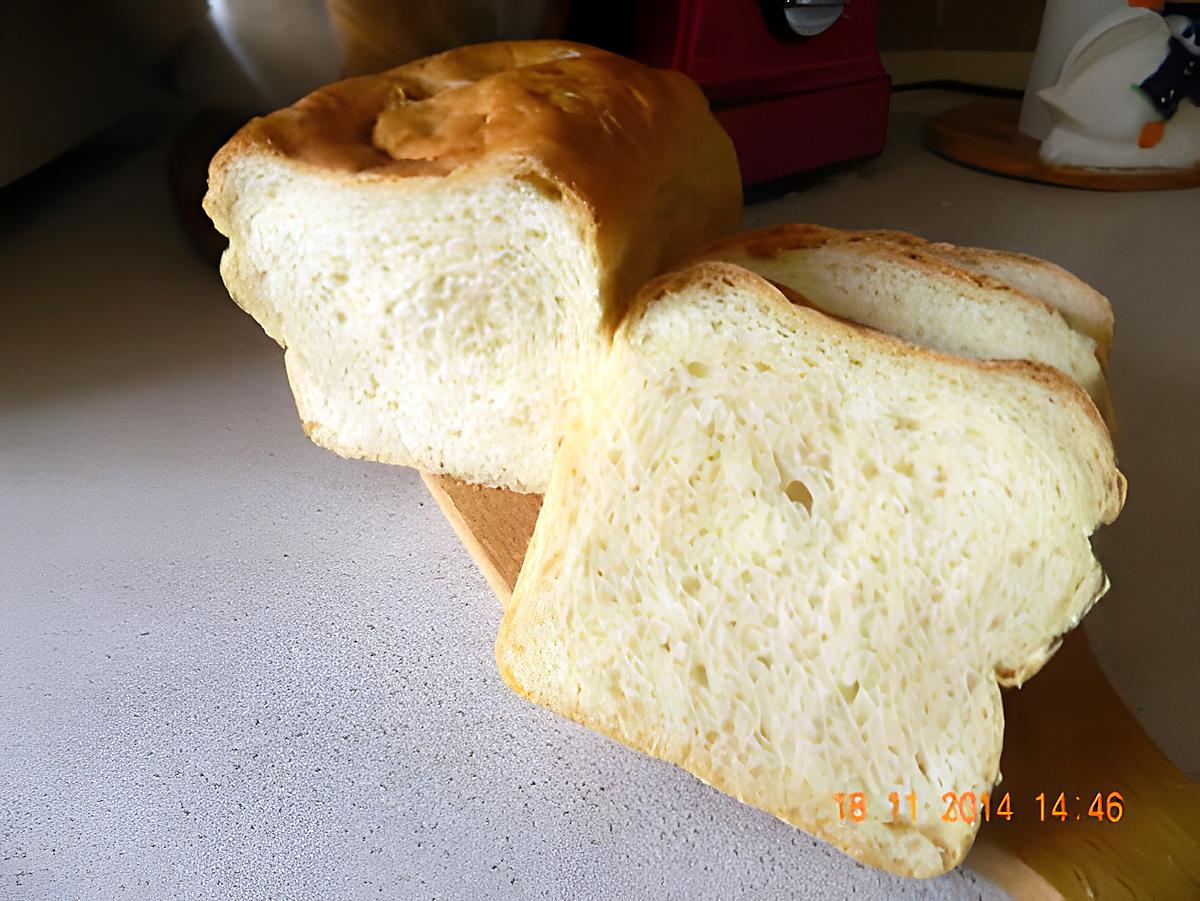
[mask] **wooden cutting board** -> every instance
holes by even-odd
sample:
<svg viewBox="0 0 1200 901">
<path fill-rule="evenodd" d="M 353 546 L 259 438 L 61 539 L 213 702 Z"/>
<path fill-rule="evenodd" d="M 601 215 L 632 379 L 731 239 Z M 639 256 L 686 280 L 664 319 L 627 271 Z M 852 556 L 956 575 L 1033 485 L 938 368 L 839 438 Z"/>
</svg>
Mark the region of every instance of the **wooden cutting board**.
<svg viewBox="0 0 1200 901">
<path fill-rule="evenodd" d="M 1020 899 L 1065 898 L 1200 900 L 1200 785 L 1187 778 L 1157 749 L 1116 694 L 1094 660 L 1082 630 L 1075 630 L 1045 668 L 1022 689 L 1004 692 L 1005 744 L 1001 765 L 1003 780 L 992 795 L 1010 794 L 1012 817 L 984 823 L 966 863 Z M 430 491 L 502 602 L 511 595 L 541 504 L 541 497 L 467 485 L 445 476 L 425 476 Z M 1121 817 L 1113 822 L 1088 817 L 1088 808 L 1099 793 L 1106 813 L 1116 813 L 1113 793 L 1120 793 Z M 1066 796 L 1067 820 L 1056 817 L 1052 811 L 1060 792 Z M 1045 821 L 1038 815 L 1044 804 Z"/>
<path fill-rule="evenodd" d="M 1021 100 L 995 98 L 974 101 L 945 111 L 930 118 L 925 124 L 924 142 L 928 148 L 949 159 L 977 169 L 1021 179 L 1090 190 L 1115 191 L 1175 190 L 1200 186 L 1200 166 L 1183 169 L 1104 169 L 1056 165 L 1040 158 L 1040 142 L 1018 131 Z"/>
</svg>

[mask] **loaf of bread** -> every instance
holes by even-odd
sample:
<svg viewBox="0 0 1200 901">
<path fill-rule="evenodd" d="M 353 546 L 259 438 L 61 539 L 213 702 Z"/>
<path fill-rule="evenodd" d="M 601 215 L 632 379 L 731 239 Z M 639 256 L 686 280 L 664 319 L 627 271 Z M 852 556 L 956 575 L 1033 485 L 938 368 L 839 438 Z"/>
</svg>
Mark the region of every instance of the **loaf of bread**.
<svg viewBox="0 0 1200 901">
<path fill-rule="evenodd" d="M 300 416 L 312 440 L 343 455 L 409 465 L 472 482 L 539 492 L 549 476 L 560 398 L 574 390 L 576 375 L 593 364 L 635 288 L 702 244 L 738 226 L 742 193 L 734 150 L 695 84 L 679 73 L 659 70 L 586 46 L 552 40 L 468 46 L 375 75 L 338 82 L 246 126 L 213 158 L 205 209 L 230 242 L 221 271 L 232 296 L 281 345 Z"/>
<path fill-rule="evenodd" d="M 729 260 L 794 290 L 817 308 L 935 350 L 982 359 L 1024 359 L 1053 366 L 1083 385 L 1107 420 L 1112 418 L 1104 365 L 1112 341 L 1113 315 L 1106 297 L 1056 265 L 1024 255 L 930 243 L 910 234 L 893 231 L 844 231 L 805 223 L 762 228 L 719 241 L 699 252 L 697 259 Z"/>
<path fill-rule="evenodd" d="M 1121 510 L 1125 488 L 1106 427 L 1082 388 L 1054 368 L 1024 361 L 978 361 L 931 351 L 797 304 L 766 279 L 730 263 L 704 262 L 648 283 L 615 337 L 610 354 L 589 378 L 567 423 L 541 514 L 497 641 L 498 668 L 516 692 L 626 744 L 680 766 L 719 789 L 822 838 L 862 861 L 902 875 L 931 876 L 955 866 L 969 849 L 978 825 L 942 820 L 944 793 L 983 795 L 997 782 L 1003 730 L 999 685 L 1019 685 L 1041 667 L 1108 585 L 1087 537 Z M 893 819 L 890 792 L 916 796 L 915 820 L 905 799 Z"/>
</svg>

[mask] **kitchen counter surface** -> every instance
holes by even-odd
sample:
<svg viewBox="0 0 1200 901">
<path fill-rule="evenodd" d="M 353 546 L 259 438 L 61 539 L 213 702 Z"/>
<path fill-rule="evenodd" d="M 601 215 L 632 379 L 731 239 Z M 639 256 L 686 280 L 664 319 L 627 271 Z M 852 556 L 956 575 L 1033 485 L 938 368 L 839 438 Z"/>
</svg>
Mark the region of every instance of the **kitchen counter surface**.
<svg viewBox="0 0 1200 901">
<path fill-rule="evenodd" d="M 64 166 L 0 194 L 0 898 L 676 898 L 999 898 L 997 888 L 965 869 L 922 884 L 884 876 L 662 764 L 638 755 L 518 699 L 503 686 L 491 658 L 499 606 L 413 471 L 335 458 L 303 438 L 276 346 L 229 301 L 216 273 L 189 245 L 171 214 L 162 146 Z M 1193 777 L 1200 775 L 1200 612 L 1200 465 L 1200 305 L 1194 277 L 1199 193 L 1097 195 L 997 179 L 933 158 L 918 147 L 921 115 L 955 98 L 915 93 L 896 98 L 891 144 L 880 159 L 810 179 L 804 191 L 748 208 L 747 225 L 802 219 L 839 226 L 904 228 L 943 240 L 1031 251 L 1069 267 L 1111 296 L 1119 328 L 1111 369 L 1130 496 L 1125 514 L 1098 542 L 1115 587 L 1086 623 L 1099 658 L 1158 743 Z"/>
</svg>

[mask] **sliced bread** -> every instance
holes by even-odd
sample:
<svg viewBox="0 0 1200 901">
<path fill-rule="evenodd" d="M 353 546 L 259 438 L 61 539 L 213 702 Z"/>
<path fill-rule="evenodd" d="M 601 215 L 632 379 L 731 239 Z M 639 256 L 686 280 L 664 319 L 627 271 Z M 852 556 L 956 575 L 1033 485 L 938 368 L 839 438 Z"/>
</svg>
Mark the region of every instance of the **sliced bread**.
<svg viewBox="0 0 1200 901">
<path fill-rule="evenodd" d="M 1024 359 L 1053 366 L 1083 385 L 1107 420 L 1112 418 L 1104 366 L 1112 336 L 1112 312 L 1106 298 L 1064 270 L 1032 257 L 927 242 L 908 233 L 889 231 L 844 231 L 805 223 L 769 227 L 739 234 L 702 249 L 696 259 L 724 260 L 741 265 L 800 293 L 817 308 L 935 350 L 981 359 Z"/>
<path fill-rule="evenodd" d="M 1054 263 L 1028 254 L 934 242 L 903 232 L 895 231 L 864 232 L 864 234 L 895 242 L 940 258 L 949 263 L 973 273 L 992 278 L 1031 297 L 1041 300 L 1059 312 L 1072 328 L 1093 339 L 1102 364 L 1106 362 L 1112 345 L 1114 330 L 1114 316 L 1108 299 L 1093 287 L 1072 273 Z"/>
<path fill-rule="evenodd" d="M 536 530 L 496 643 L 499 671 L 516 692 L 637 749 L 679 765 L 715 787 L 832 843 L 857 859 L 899 874 L 931 877 L 962 860 L 979 823 L 943 820 L 946 793 L 978 799 L 997 782 L 1003 729 L 999 685 L 1018 685 L 1037 671 L 1108 585 L 1087 536 L 1118 515 L 1126 491 L 1107 430 L 1083 390 L 1055 369 L 1026 361 L 982 362 L 929 351 L 791 302 L 770 282 L 738 266 L 709 261 L 647 284 L 602 365 L 590 376 L 566 427 Z M 890 792 L 903 799 L 893 818 Z"/>
</svg>

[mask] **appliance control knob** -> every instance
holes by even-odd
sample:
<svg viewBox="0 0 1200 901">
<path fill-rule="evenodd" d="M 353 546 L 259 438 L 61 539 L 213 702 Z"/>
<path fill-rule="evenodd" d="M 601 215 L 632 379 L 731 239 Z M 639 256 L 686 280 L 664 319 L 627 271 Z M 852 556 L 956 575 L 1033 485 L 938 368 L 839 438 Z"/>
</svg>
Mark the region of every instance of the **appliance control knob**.
<svg viewBox="0 0 1200 901">
<path fill-rule="evenodd" d="M 844 5 L 843 0 L 781 0 L 786 20 L 792 31 L 801 36 L 814 36 L 827 30 L 842 14 Z"/>
</svg>

